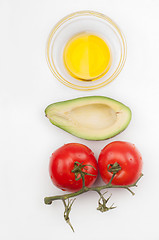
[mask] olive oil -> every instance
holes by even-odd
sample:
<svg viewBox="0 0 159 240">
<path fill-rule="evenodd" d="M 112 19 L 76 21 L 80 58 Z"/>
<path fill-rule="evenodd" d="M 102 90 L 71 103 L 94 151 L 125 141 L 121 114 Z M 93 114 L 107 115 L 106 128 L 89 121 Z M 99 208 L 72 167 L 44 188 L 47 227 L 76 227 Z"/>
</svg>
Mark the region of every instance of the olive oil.
<svg viewBox="0 0 159 240">
<path fill-rule="evenodd" d="M 82 33 L 80 34 L 75 36 L 68 41 L 64 49 L 63 57 L 65 65 L 70 74 L 71 75 L 77 79 L 85 81 L 91 80 L 95 80 L 100 77 L 104 75 L 110 69 L 111 63 L 111 53 L 109 47 L 105 41 L 103 39 L 96 35 L 87 33 Z"/>
</svg>

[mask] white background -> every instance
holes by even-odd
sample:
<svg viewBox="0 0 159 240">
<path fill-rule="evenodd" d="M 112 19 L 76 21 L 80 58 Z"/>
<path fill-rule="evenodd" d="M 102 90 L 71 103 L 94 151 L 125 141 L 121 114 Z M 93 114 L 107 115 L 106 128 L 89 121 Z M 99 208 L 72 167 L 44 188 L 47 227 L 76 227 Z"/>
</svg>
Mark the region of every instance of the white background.
<svg viewBox="0 0 159 240">
<path fill-rule="evenodd" d="M 72 0 L 0 0 L 0 102 L 1 106 L 0 129 L 0 222 L 0 238 L 4 240 L 40 240 L 63 239 L 69 240 L 89 239 L 94 240 L 98 239 L 125 240 L 129 239 L 152 240 L 159 240 L 159 229 L 158 225 L 159 203 L 158 183 L 159 175 L 159 75 L 159 0 L 135 0 L 131 1 L 123 0 L 82 0 L 78 1 Z M 45 48 L 48 35 L 53 26 L 64 16 L 79 10 L 92 10 L 104 13 L 115 21 L 123 31 L 127 40 L 128 54 L 124 68 L 118 77 L 110 84 L 98 90 L 83 92 L 71 89 L 58 82 L 52 75 L 47 65 L 45 57 Z M 92 149 L 97 158 L 101 149 L 110 142 L 117 140 L 129 141 L 135 144 L 142 154 L 144 163 L 143 170 L 144 176 L 134 190 L 136 193 L 134 197 L 127 190 L 109 190 L 113 194 L 109 204 L 114 202 L 117 208 L 103 214 L 96 210 L 98 197 L 95 193 L 89 193 L 77 197 L 70 216 L 76 233 L 73 233 L 63 218 L 63 206 L 60 200 L 49 206 L 45 205 L 42 199 L 46 196 L 60 194 L 61 190 L 54 187 L 50 180 L 48 172 L 49 157 L 54 150 L 66 143 L 73 142 L 83 143 Z M 77 138 L 52 125 L 45 116 L 44 110 L 47 105 L 54 102 L 89 95 L 101 95 L 113 98 L 122 102 L 130 107 L 132 111 L 132 121 L 125 131 L 112 139 L 99 142 L 88 141 Z"/>
</svg>

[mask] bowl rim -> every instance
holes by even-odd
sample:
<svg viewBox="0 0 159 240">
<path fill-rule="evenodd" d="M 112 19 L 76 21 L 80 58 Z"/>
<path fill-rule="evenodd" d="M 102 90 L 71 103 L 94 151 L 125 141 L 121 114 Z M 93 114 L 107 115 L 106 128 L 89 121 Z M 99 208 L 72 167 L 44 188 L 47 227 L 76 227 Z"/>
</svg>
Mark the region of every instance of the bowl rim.
<svg viewBox="0 0 159 240">
<path fill-rule="evenodd" d="M 48 37 L 46 47 L 46 60 L 49 67 L 52 73 L 56 79 L 66 86 L 77 90 L 86 91 L 91 90 L 98 89 L 108 84 L 114 80 L 119 74 L 122 70 L 124 66 L 126 60 L 127 54 L 127 47 L 126 40 L 124 35 L 116 23 L 110 18 L 102 13 L 101 13 L 94 11 L 84 10 L 86 11 L 80 11 L 74 12 L 64 17 L 59 21 L 56 24 L 52 29 Z M 118 33 L 122 44 L 120 44 L 122 49 L 119 63 L 115 70 L 110 77 L 104 80 L 104 81 L 93 86 L 82 86 L 74 84 L 70 82 L 62 76 L 61 75 L 58 71 L 54 63 L 53 57 L 51 60 L 50 57 L 50 48 L 52 40 L 52 39 L 56 33 L 57 30 L 65 23 L 74 18 L 82 16 L 86 16 L 88 15 L 93 16 L 104 20 L 110 24 L 112 26 L 113 26 Z"/>
</svg>

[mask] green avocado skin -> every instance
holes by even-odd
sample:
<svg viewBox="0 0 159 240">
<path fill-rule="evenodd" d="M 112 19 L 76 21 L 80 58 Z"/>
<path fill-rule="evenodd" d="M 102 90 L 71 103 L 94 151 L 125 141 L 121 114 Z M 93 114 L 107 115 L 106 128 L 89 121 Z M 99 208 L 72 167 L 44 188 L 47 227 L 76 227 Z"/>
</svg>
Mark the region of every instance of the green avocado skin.
<svg viewBox="0 0 159 240">
<path fill-rule="evenodd" d="M 45 110 L 45 114 L 46 116 L 52 124 L 77 137 L 88 140 L 105 140 L 111 138 L 120 133 L 126 129 L 130 122 L 132 117 L 132 113 L 129 107 L 118 101 L 104 96 L 90 96 L 86 97 L 82 97 L 64 101 L 58 102 L 56 102 L 47 106 Z M 97 106 L 96 104 L 104 106 L 107 106 L 121 116 L 119 121 L 117 117 L 117 119 L 113 127 L 113 125 L 112 124 L 111 128 L 103 128 L 102 131 L 98 131 L 98 128 L 92 130 L 88 128 L 84 127 L 78 122 L 78 126 L 76 123 L 73 123 L 72 119 L 68 118 L 63 114 L 69 113 L 74 109 L 81 108 L 84 106 Z M 85 113 L 83 110 L 83 115 L 85 115 Z M 91 111 L 91 115 L 93 114 Z M 100 122 L 99 120 L 99 124 L 100 126 Z"/>
</svg>

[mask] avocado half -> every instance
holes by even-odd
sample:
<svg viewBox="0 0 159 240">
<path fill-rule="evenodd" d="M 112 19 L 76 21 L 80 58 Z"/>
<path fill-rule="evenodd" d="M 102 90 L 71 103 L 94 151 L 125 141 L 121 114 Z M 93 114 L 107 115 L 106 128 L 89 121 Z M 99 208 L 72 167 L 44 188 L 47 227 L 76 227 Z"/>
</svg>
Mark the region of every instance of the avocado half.
<svg viewBox="0 0 159 240">
<path fill-rule="evenodd" d="M 120 102 L 113 99 L 102 96 L 92 96 L 88 97 L 83 97 L 65 101 L 59 102 L 54 103 L 48 106 L 45 110 L 46 115 L 52 124 L 80 138 L 91 140 L 102 140 L 110 138 L 118 134 L 124 130 L 128 125 L 131 119 L 131 110 L 126 106 Z"/>
</svg>

